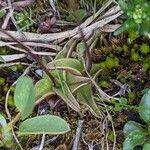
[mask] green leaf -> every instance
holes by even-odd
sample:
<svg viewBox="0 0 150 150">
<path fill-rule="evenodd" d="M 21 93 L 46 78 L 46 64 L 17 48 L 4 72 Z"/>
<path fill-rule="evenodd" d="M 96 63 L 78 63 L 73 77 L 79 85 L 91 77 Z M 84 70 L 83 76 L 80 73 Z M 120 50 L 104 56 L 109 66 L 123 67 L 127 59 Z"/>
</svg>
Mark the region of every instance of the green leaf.
<svg viewBox="0 0 150 150">
<path fill-rule="evenodd" d="M 25 120 L 19 127 L 19 134 L 21 135 L 38 134 L 53 134 L 51 135 L 59 134 L 63 134 L 69 131 L 70 131 L 70 129 L 69 125 L 66 121 L 61 118 L 57 116 L 49 115 L 42 115 L 44 116 L 40 116 Z"/>
<path fill-rule="evenodd" d="M 82 57 L 83 57 L 84 53 L 86 49 L 85 44 L 84 42 L 81 42 L 77 44 L 76 50 L 79 56 Z"/>
<path fill-rule="evenodd" d="M 0 113 L 0 126 L 6 126 L 7 124 L 6 120 Z"/>
<path fill-rule="evenodd" d="M 32 112 L 34 106 L 35 100 L 35 92 L 33 82 L 31 78 L 24 76 L 22 76 L 18 78 L 15 90 L 14 97 L 15 106 L 18 108 L 21 113 L 22 120 L 23 119 L 24 119 L 28 117 Z"/>
<path fill-rule="evenodd" d="M 95 102 L 92 96 L 93 95 L 92 92 L 92 88 L 91 84 L 87 84 L 89 85 L 86 85 L 82 87 L 78 90 L 77 97 L 78 101 L 85 105 L 90 109 L 91 113 L 97 117 L 100 117 L 101 115 L 100 111 Z"/>
<path fill-rule="evenodd" d="M 128 9 L 128 6 L 126 2 L 122 0 L 119 0 L 118 2 L 122 10 L 124 10 Z"/>
<path fill-rule="evenodd" d="M 147 22 L 146 20 L 145 22 L 143 22 L 140 29 L 140 33 L 141 33 L 146 36 L 150 33 L 150 26 Z"/>
<path fill-rule="evenodd" d="M 95 75 L 98 70 L 100 70 L 100 64 L 99 63 L 96 63 L 92 64 L 92 67 L 90 73 L 91 75 Z"/>
<path fill-rule="evenodd" d="M 69 40 L 68 41 L 60 52 L 56 55 L 55 60 L 59 59 L 66 58 L 68 52 L 72 46 L 73 45 L 76 43 L 76 40 L 72 38 Z"/>
<path fill-rule="evenodd" d="M 86 10 L 84 9 L 78 9 L 75 13 L 75 14 L 78 18 L 79 21 L 82 21 L 87 15 Z"/>
<path fill-rule="evenodd" d="M 75 69 L 79 71 L 82 71 L 83 67 L 82 63 L 76 59 L 70 58 L 64 58 L 60 59 L 54 60 L 53 61 L 47 64 L 48 69 L 49 68 L 54 67 L 58 67 L 56 66 L 61 67 L 69 67 Z"/>
<path fill-rule="evenodd" d="M 145 145 L 144 143 L 143 150 L 150 150 L 150 143 L 146 143 Z"/>
<path fill-rule="evenodd" d="M 122 26 L 117 29 L 114 31 L 114 35 L 118 35 L 128 30 L 129 28 L 132 29 L 135 25 L 134 21 L 131 19 L 129 19 L 125 21 Z"/>
<path fill-rule="evenodd" d="M 74 12 L 74 15 L 71 11 L 67 17 L 66 15 L 66 19 L 69 21 L 76 21 L 77 20 L 82 21 L 87 15 L 87 13 L 85 9 L 79 9 Z M 77 18 L 76 19 L 76 17 L 77 17 Z"/>
<path fill-rule="evenodd" d="M 66 80 L 67 84 L 72 92 L 75 91 L 76 91 L 77 88 L 83 84 L 84 84 L 90 81 L 90 79 L 86 77 L 73 75 L 74 74 L 67 73 L 66 76 Z"/>
<path fill-rule="evenodd" d="M 2 128 L 0 130 L 1 137 L 0 142 L 0 147 L 1 145 L 6 147 L 9 148 L 14 144 L 13 137 L 13 135 L 11 131 L 12 130 L 12 126 L 6 124 L 5 125 L 6 121 L 3 126 L 2 124 Z"/>
<path fill-rule="evenodd" d="M 141 131 L 134 131 L 130 133 L 125 140 L 123 144 L 123 150 L 133 150 L 134 147 L 140 145 L 142 145 L 144 143 L 145 139 L 146 133 L 145 133 Z"/>
<path fill-rule="evenodd" d="M 131 132 L 136 131 L 144 131 L 144 130 L 139 123 L 132 121 L 128 121 L 125 125 L 123 129 L 123 131 L 126 138 Z"/>
<path fill-rule="evenodd" d="M 72 109 L 78 112 L 80 112 L 80 105 L 79 104 L 71 92 L 71 91 L 68 86 L 63 80 L 62 83 L 62 87 L 60 88 L 53 88 L 54 92 L 64 100 Z"/>
<path fill-rule="evenodd" d="M 147 93 L 145 93 L 141 100 L 140 104 L 139 105 L 139 113 L 142 119 L 148 124 L 150 124 L 150 90 L 148 90 Z"/>
<path fill-rule="evenodd" d="M 40 80 L 35 84 L 35 92 L 36 98 L 39 98 L 45 94 L 52 91 L 52 88 L 53 84 L 52 86 L 52 81 L 48 79 L 45 78 Z"/>
<path fill-rule="evenodd" d="M 6 15 L 6 10 L 2 9 L 1 11 L 0 9 L 0 18 L 4 17 L 5 13 Z"/>
<path fill-rule="evenodd" d="M 3 133 L 3 137 L 2 141 L 3 145 L 1 146 L 4 146 L 8 148 L 12 147 L 14 144 L 12 132 L 5 132 L 7 133 Z M 0 144 L 1 144 L 1 143 L 0 142 Z"/>
</svg>

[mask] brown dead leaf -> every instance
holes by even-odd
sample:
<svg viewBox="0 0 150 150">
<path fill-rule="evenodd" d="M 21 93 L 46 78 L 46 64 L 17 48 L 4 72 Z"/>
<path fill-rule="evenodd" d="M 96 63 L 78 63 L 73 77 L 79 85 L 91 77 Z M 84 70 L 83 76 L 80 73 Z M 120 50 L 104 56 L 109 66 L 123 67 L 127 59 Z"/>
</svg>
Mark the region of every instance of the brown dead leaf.
<svg viewBox="0 0 150 150">
<path fill-rule="evenodd" d="M 58 109 L 63 103 L 62 99 L 61 99 L 56 95 L 52 95 L 54 96 L 47 97 L 46 100 L 50 107 L 50 108 L 54 109 Z"/>
<path fill-rule="evenodd" d="M 38 27 L 39 32 L 44 33 L 49 33 L 50 32 L 52 27 L 56 22 L 56 18 L 55 17 L 47 16 L 46 16 L 44 20 L 45 21 L 42 21 L 39 25 L 39 29 Z"/>
</svg>

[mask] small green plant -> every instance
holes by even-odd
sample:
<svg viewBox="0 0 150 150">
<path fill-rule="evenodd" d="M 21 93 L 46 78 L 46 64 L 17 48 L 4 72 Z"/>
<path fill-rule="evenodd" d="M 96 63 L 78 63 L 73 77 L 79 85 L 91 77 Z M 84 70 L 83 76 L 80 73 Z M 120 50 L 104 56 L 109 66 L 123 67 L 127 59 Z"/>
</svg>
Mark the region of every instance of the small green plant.
<svg viewBox="0 0 150 150">
<path fill-rule="evenodd" d="M 147 125 L 142 125 L 136 122 L 132 121 L 128 121 L 125 125 L 123 131 L 125 136 L 125 140 L 123 144 L 123 150 L 133 150 L 136 146 L 141 145 L 143 146 L 143 150 L 149 150 L 150 148 L 150 116 L 150 89 L 146 90 L 144 95 L 143 96 L 139 105 L 138 111 L 140 115 L 140 116 L 144 121 L 146 124 Z"/>
<path fill-rule="evenodd" d="M 148 44 L 144 43 L 142 43 L 141 47 L 140 45 L 140 50 L 142 54 L 148 54 L 150 52 L 150 48 Z"/>
<path fill-rule="evenodd" d="M 0 12 L 0 18 L 3 18 L 6 14 L 6 10 L 5 9 L 1 9 Z"/>
<path fill-rule="evenodd" d="M 143 68 L 146 70 L 150 69 L 150 56 L 148 56 L 144 59 L 143 64 Z"/>
<path fill-rule="evenodd" d="M 110 86 L 109 82 L 106 80 L 100 80 L 99 84 L 101 88 L 102 87 L 105 88 L 109 88 Z"/>
<path fill-rule="evenodd" d="M 149 10 L 150 2 L 146 0 L 130 0 L 132 1 L 126 0 L 128 1 L 123 0 L 119 0 L 119 4 L 122 10 L 123 10 L 127 17 L 127 19 L 120 28 L 119 28 L 113 33 L 116 35 L 117 35 L 125 31 L 135 31 L 136 34 L 140 33 L 140 34 L 148 36 L 147 35 L 149 34 L 150 30 L 150 12 Z"/>
<path fill-rule="evenodd" d="M 21 12 L 14 12 L 14 15 L 17 21 L 18 26 L 19 26 L 21 31 L 28 31 L 30 28 L 31 27 L 33 26 L 34 22 L 32 18 L 32 13 L 31 9 L 28 11 L 25 10 Z"/>
<path fill-rule="evenodd" d="M 0 77 L 0 86 L 4 85 L 5 83 L 5 78 Z"/>
<path fill-rule="evenodd" d="M 71 12 L 70 12 L 68 16 L 66 16 L 67 21 L 76 21 L 76 19 L 79 19 L 77 20 L 82 21 L 87 15 L 87 13 L 85 9 L 77 9 L 74 13 L 73 15 Z M 77 18 L 76 18 L 76 17 L 77 17 Z"/>
<path fill-rule="evenodd" d="M 35 117 L 28 119 L 28 117 L 32 114 L 34 106 L 35 106 L 36 98 L 36 91 L 32 79 L 26 76 L 22 76 L 18 78 L 15 90 L 14 97 L 14 104 L 12 104 L 13 97 L 12 96 L 8 97 L 9 105 L 15 105 L 19 111 L 19 116 L 17 120 L 12 120 L 8 123 L 7 123 L 5 118 L 1 115 L 0 116 L 0 147 L 13 147 L 14 145 L 13 139 L 13 135 L 11 131 L 14 126 L 15 122 L 21 117 L 19 125 L 19 129 L 17 133 L 22 136 L 24 135 L 39 134 L 51 134 L 53 135 L 58 134 L 62 134 L 67 132 L 71 129 L 70 128 L 67 122 L 60 117 L 52 115 L 44 115 Z"/>
<path fill-rule="evenodd" d="M 116 57 L 111 57 L 107 56 L 106 60 L 100 63 L 100 67 L 103 69 L 111 69 L 117 67 L 118 67 L 119 63 L 119 59 Z"/>
<path fill-rule="evenodd" d="M 140 56 L 138 52 L 136 52 L 133 48 L 131 51 L 131 60 L 136 61 L 138 61 L 140 58 Z"/>
</svg>

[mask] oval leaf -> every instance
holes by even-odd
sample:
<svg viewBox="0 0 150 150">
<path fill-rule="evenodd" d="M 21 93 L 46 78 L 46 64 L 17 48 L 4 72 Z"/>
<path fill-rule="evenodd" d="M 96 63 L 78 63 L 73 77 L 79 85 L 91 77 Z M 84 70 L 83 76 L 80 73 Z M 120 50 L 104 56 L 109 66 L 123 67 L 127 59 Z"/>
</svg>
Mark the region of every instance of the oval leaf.
<svg viewBox="0 0 150 150">
<path fill-rule="evenodd" d="M 54 92 L 60 97 L 65 101 L 63 102 L 65 102 L 73 109 L 78 112 L 82 111 L 81 110 L 79 103 L 77 101 L 74 96 L 71 92 L 70 88 L 68 86 L 65 82 L 62 82 L 62 87 L 60 88 L 53 88 Z"/>
<path fill-rule="evenodd" d="M 6 120 L 0 113 L 0 126 L 6 126 L 7 124 Z"/>
<path fill-rule="evenodd" d="M 145 145 L 144 143 L 143 150 L 150 150 L 150 143 L 146 143 Z"/>
<path fill-rule="evenodd" d="M 68 73 L 66 75 L 66 81 L 69 87 L 72 92 L 76 91 L 76 87 L 77 88 L 81 85 L 90 81 L 90 79 L 86 77 L 80 76 L 76 76 L 72 74 Z"/>
<path fill-rule="evenodd" d="M 127 20 L 123 23 L 121 27 L 120 27 L 114 31 L 114 35 L 118 35 L 126 31 L 128 31 L 126 30 L 130 28 L 131 30 L 135 25 L 134 21 L 131 19 L 129 19 Z"/>
<path fill-rule="evenodd" d="M 150 90 L 148 90 L 144 95 L 141 100 L 139 107 L 139 113 L 141 117 L 146 123 L 150 124 Z"/>
<path fill-rule="evenodd" d="M 92 88 L 91 84 L 87 84 L 89 85 L 86 85 L 80 88 L 77 93 L 77 97 L 78 101 L 87 106 L 91 112 L 91 113 L 97 117 L 101 117 L 101 113 L 92 96 L 93 95 L 92 92 Z"/>
<path fill-rule="evenodd" d="M 34 106 L 35 100 L 35 92 L 33 82 L 31 78 L 24 76 L 20 76 L 22 77 L 18 78 L 15 90 L 14 97 L 15 106 L 18 108 L 21 113 L 22 120 L 23 119 L 24 119 L 28 117 L 32 112 Z"/>
<path fill-rule="evenodd" d="M 21 135 L 38 134 L 51 134 L 53 135 L 58 134 L 62 134 L 67 132 L 71 130 L 70 129 L 69 125 L 66 121 L 61 118 L 57 116 L 49 115 L 42 115 L 44 116 L 40 116 L 25 120 L 19 127 L 19 134 Z"/>
<path fill-rule="evenodd" d="M 145 133 L 141 131 L 134 131 L 130 133 L 125 140 L 123 144 L 123 150 L 133 150 L 134 147 L 140 145 L 142 145 L 144 143 L 145 139 L 146 133 Z"/>
<path fill-rule="evenodd" d="M 53 67 L 69 67 L 75 69 L 79 70 L 77 71 L 82 71 L 83 67 L 82 63 L 78 60 L 71 58 L 61 58 L 63 59 L 54 60 L 51 62 L 47 64 L 47 66 L 48 68 Z"/>
<path fill-rule="evenodd" d="M 68 41 L 60 52 L 56 55 L 55 60 L 58 59 L 65 58 L 66 57 L 69 50 L 72 45 L 76 40 L 72 38 L 69 40 Z"/>
<path fill-rule="evenodd" d="M 126 138 L 131 132 L 136 131 L 143 131 L 144 130 L 140 125 L 139 123 L 132 121 L 128 121 L 125 125 L 123 131 Z"/>
<path fill-rule="evenodd" d="M 38 98 L 51 91 L 52 91 L 52 85 L 53 87 L 52 82 L 52 81 L 48 79 L 45 78 L 40 80 L 35 84 L 35 92 L 36 98 Z"/>
</svg>

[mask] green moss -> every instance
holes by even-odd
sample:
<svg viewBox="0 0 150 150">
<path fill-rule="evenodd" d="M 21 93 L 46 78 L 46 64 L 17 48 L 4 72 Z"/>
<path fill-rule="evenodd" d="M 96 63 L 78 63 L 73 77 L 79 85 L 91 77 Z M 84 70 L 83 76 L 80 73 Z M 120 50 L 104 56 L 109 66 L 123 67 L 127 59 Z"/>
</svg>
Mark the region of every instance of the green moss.
<svg viewBox="0 0 150 150">
<path fill-rule="evenodd" d="M 129 94 L 128 92 L 128 98 L 131 103 L 134 99 L 135 101 L 136 95 L 134 92 L 130 92 Z"/>
<path fill-rule="evenodd" d="M 105 63 L 108 69 L 110 69 L 114 67 L 117 67 L 119 64 L 119 60 L 116 56 L 115 58 L 111 57 L 107 57 Z"/>
<path fill-rule="evenodd" d="M 116 57 L 114 57 L 110 56 L 112 57 L 107 56 L 106 60 L 100 63 L 100 67 L 103 69 L 110 69 L 116 67 L 118 67 L 119 63 L 119 59 Z"/>
<path fill-rule="evenodd" d="M 8 98 L 8 105 L 11 107 L 15 106 L 14 105 L 14 100 L 12 95 L 9 95 Z"/>
<path fill-rule="evenodd" d="M 22 64 L 18 64 L 17 66 L 17 70 L 22 71 L 23 69 L 23 65 Z"/>
<path fill-rule="evenodd" d="M 128 51 L 128 47 L 125 43 L 123 46 L 124 53 L 125 52 L 127 52 Z"/>
<path fill-rule="evenodd" d="M 15 90 L 15 87 L 13 85 L 10 89 L 13 94 Z"/>
<path fill-rule="evenodd" d="M 6 10 L 2 9 L 0 11 L 0 18 L 3 18 L 6 14 Z"/>
<path fill-rule="evenodd" d="M 101 80 L 99 83 L 100 87 L 107 88 L 109 88 L 110 85 L 108 81 L 104 80 Z"/>
<path fill-rule="evenodd" d="M 0 78 L 0 84 L 1 86 L 5 84 L 5 79 L 1 77 Z"/>
<path fill-rule="evenodd" d="M 140 58 L 140 56 L 138 52 L 135 52 L 134 49 L 131 53 L 131 60 L 136 61 L 138 61 Z"/>
<path fill-rule="evenodd" d="M 105 63 L 106 62 L 101 62 L 100 65 L 101 70 L 102 69 L 106 69 L 107 67 Z"/>
<path fill-rule="evenodd" d="M 146 70 L 150 69 L 150 56 L 149 56 L 145 58 L 143 62 L 143 68 Z"/>
<path fill-rule="evenodd" d="M 141 53 L 146 54 L 150 52 L 150 48 L 148 44 L 142 43 L 142 46 L 141 44 L 140 49 Z"/>
<path fill-rule="evenodd" d="M 119 53 L 123 51 L 123 48 L 120 46 L 119 45 L 116 49 Z"/>
<path fill-rule="evenodd" d="M 3 96 L 0 97 L 0 102 L 5 100 L 5 97 Z"/>
<path fill-rule="evenodd" d="M 133 48 L 136 49 L 140 46 L 136 43 L 134 43 Z"/>
<path fill-rule="evenodd" d="M 9 88 L 7 84 L 5 85 L 3 90 L 5 91 L 3 92 L 7 92 L 9 89 Z"/>
<path fill-rule="evenodd" d="M 4 55 L 8 54 L 8 50 L 7 47 L 0 47 L 0 55 Z"/>
<path fill-rule="evenodd" d="M 110 131 L 106 134 L 108 134 L 108 139 L 113 142 L 114 138 L 114 132 L 112 131 Z"/>
<path fill-rule="evenodd" d="M 138 36 L 138 34 L 133 30 L 128 30 L 129 35 L 128 36 L 130 42 L 131 40 L 131 42 L 137 38 Z"/>
</svg>

